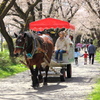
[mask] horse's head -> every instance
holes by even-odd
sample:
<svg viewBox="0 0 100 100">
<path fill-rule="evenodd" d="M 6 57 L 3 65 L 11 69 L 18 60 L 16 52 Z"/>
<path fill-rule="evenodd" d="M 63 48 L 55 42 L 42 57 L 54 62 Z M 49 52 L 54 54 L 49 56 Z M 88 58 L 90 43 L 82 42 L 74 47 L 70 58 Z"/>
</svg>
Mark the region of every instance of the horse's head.
<svg viewBox="0 0 100 100">
<path fill-rule="evenodd" d="M 25 33 L 17 35 L 18 34 L 14 33 L 16 38 L 17 38 L 15 42 L 15 46 L 14 53 L 16 55 L 20 54 L 25 50 L 26 42 L 26 34 Z"/>
</svg>

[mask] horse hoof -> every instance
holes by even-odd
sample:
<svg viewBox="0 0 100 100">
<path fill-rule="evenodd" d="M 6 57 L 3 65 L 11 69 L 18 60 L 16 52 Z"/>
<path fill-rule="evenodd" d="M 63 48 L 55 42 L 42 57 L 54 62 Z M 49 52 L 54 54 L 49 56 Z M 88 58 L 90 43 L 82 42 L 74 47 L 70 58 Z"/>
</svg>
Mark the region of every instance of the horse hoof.
<svg viewBox="0 0 100 100">
<path fill-rule="evenodd" d="M 47 82 L 45 82 L 42 84 L 46 86 L 47 84 Z"/>
<path fill-rule="evenodd" d="M 39 84 L 35 84 L 37 85 L 32 85 L 33 88 L 36 89 L 39 87 Z"/>
<path fill-rule="evenodd" d="M 43 81 L 43 79 L 39 80 L 39 83 L 42 83 Z"/>
<path fill-rule="evenodd" d="M 39 87 L 35 86 L 32 88 L 36 89 Z"/>
</svg>

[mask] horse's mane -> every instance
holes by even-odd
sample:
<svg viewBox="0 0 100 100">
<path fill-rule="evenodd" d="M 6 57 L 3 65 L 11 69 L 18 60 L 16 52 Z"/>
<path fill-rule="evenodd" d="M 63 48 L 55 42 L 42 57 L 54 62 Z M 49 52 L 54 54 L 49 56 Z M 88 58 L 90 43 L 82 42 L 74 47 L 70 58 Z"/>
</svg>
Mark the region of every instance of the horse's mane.
<svg viewBox="0 0 100 100">
<path fill-rule="evenodd" d="M 27 35 L 26 36 L 30 39 L 30 38 L 34 40 L 35 39 L 37 39 L 41 45 L 43 43 L 43 39 L 35 33 L 34 32 L 26 31 L 22 33 Z"/>
<path fill-rule="evenodd" d="M 29 31 L 24 31 L 26 32 L 23 32 L 24 35 L 25 33 L 27 37 L 32 38 L 33 34 L 34 35 L 33 31 L 31 34 Z"/>
</svg>

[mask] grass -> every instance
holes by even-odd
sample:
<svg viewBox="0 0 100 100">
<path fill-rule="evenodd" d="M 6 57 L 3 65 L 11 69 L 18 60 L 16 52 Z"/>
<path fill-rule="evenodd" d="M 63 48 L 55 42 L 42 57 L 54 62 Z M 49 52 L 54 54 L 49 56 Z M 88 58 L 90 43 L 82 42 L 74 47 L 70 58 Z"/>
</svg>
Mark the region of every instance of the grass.
<svg viewBox="0 0 100 100">
<path fill-rule="evenodd" d="M 96 52 L 96 58 L 95 58 L 100 64 L 100 51 Z"/>
<path fill-rule="evenodd" d="M 100 100 L 100 75 L 98 80 L 97 78 L 97 81 L 95 85 L 94 83 L 94 88 L 91 94 L 90 94 L 88 99 L 91 100 Z M 96 53 L 96 58 L 95 58 L 99 63 L 100 61 L 100 47 L 99 49 Z"/>
<path fill-rule="evenodd" d="M 89 96 L 89 100 L 100 100 L 100 77 L 97 82 L 94 86 L 94 88 L 92 92 Z"/>
<path fill-rule="evenodd" d="M 27 70 L 26 66 L 22 65 L 24 64 L 19 63 L 18 59 L 17 58 L 16 62 L 12 62 L 12 61 L 8 55 L 9 55 L 9 52 L 7 51 L 2 51 L 4 52 L 0 52 L 0 78 L 4 78 L 15 74 L 18 73 L 22 72 L 26 70 Z"/>
<path fill-rule="evenodd" d="M 28 69 L 26 68 L 22 65 L 20 64 L 16 64 L 18 65 L 8 66 L 3 67 L 5 68 L 0 68 L 0 78 L 3 78 L 16 74 L 24 71 Z"/>
</svg>

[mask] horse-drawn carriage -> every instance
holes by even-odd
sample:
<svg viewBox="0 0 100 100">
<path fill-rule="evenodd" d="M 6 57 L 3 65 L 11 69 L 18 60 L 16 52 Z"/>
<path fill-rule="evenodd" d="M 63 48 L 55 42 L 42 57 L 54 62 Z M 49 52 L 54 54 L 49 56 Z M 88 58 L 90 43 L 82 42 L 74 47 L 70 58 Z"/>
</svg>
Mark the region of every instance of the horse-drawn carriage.
<svg viewBox="0 0 100 100">
<path fill-rule="evenodd" d="M 59 63 L 54 61 L 55 52 L 53 54 L 54 46 L 53 42 L 50 36 L 45 35 L 39 36 L 34 33 L 31 32 L 33 31 L 28 31 L 30 32 L 23 32 L 23 34 L 18 34 L 20 35 L 15 34 L 17 38 L 16 43 L 15 49 L 14 52 L 15 54 L 19 54 L 23 52 L 24 52 L 25 59 L 27 64 L 23 63 L 28 66 L 32 75 L 31 77 L 32 79 L 32 86 L 35 87 L 33 88 L 38 87 L 39 83 L 42 79 L 42 70 L 45 70 L 46 74 L 45 78 L 44 76 L 44 82 L 43 80 L 44 85 L 47 84 L 47 77 L 49 69 L 50 68 L 56 73 L 54 74 L 58 74 L 58 73 L 55 69 L 55 67 L 61 67 L 60 74 L 59 72 L 61 81 L 65 81 L 65 77 L 66 77 L 65 73 L 67 70 L 67 77 L 70 78 L 71 78 L 72 73 L 71 66 L 71 62 L 73 61 L 74 57 L 74 45 L 72 45 L 71 44 L 70 49 L 68 54 L 66 53 L 63 54 L 63 63 Z M 69 23 L 67 22 L 56 19 L 51 18 L 48 18 L 44 19 L 30 23 L 29 28 L 30 30 L 39 31 L 43 31 L 44 29 L 57 28 L 66 28 L 68 30 L 68 34 L 70 34 L 69 31 L 70 29 L 73 30 L 75 29 L 75 27 Z"/>
</svg>

